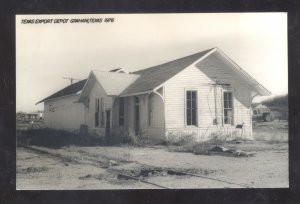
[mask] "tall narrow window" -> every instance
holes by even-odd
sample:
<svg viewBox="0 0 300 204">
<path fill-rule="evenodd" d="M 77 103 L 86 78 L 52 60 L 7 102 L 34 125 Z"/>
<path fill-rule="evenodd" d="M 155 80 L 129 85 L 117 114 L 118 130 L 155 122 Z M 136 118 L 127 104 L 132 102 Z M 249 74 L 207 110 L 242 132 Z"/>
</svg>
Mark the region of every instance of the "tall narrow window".
<svg viewBox="0 0 300 204">
<path fill-rule="evenodd" d="M 153 98 L 152 94 L 149 94 L 148 99 L 148 126 L 152 126 L 153 108 Z"/>
<path fill-rule="evenodd" d="M 100 123 L 101 127 L 104 127 L 104 99 L 105 98 L 101 97 L 100 102 Z"/>
<path fill-rule="evenodd" d="M 96 98 L 95 111 L 95 126 L 98 127 L 99 125 L 99 115 L 100 111 L 99 102 L 99 98 Z"/>
<path fill-rule="evenodd" d="M 119 126 L 124 126 L 125 111 L 124 102 L 124 98 L 119 98 Z"/>
<path fill-rule="evenodd" d="M 230 92 L 224 92 L 224 120 L 224 124 L 233 124 L 233 102 L 232 93 Z"/>
<path fill-rule="evenodd" d="M 197 91 L 186 91 L 186 124 L 189 125 L 195 125 L 196 127 L 197 123 Z"/>
</svg>

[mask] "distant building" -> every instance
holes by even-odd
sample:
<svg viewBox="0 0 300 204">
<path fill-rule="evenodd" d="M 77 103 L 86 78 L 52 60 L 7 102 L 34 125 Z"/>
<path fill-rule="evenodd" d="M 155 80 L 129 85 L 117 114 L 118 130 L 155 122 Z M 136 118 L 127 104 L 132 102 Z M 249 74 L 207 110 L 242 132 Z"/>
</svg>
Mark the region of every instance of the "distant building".
<svg viewBox="0 0 300 204">
<path fill-rule="evenodd" d="M 253 109 L 252 107 L 253 113 L 253 118 L 260 118 L 262 117 L 264 113 L 269 113 L 271 111 L 270 108 L 265 105 L 264 105 L 262 103 L 254 105 Z"/>
<path fill-rule="evenodd" d="M 42 120 L 44 117 L 44 112 L 42 111 L 34 111 L 36 112 L 31 112 L 26 114 L 28 119 L 32 121 L 33 120 Z"/>
<path fill-rule="evenodd" d="M 23 112 L 18 112 L 16 115 L 17 122 L 18 121 L 22 121 L 26 122 L 31 121 L 43 120 L 44 116 L 44 111 L 34 111 L 36 112 L 31 112 L 27 113 Z"/>
</svg>

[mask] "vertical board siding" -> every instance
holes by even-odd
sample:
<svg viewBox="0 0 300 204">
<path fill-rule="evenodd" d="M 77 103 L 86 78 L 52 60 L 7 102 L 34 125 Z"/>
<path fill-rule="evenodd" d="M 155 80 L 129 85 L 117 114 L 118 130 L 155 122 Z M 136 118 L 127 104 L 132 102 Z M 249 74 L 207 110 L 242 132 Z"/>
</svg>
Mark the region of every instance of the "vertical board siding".
<svg viewBox="0 0 300 204">
<path fill-rule="evenodd" d="M 222 131 L 227 131 L 231 134 L 236 131 L 235 125 L 244 123 L 245 137 L 251 134 L 252 130 L 250 109 L 251 105 L 250 92 L 250 88 L 244 83 L 240 81 L 239 77 L 227 68 L 228 65 L 220 60 L 219 55 L 212 54 L 197 64 L 189 67 L 165 83 L 165 103 L 166 113 L 165 117 L 166 121 L 166 135 L 173 131 L 193 131 L 201 140 L 209 134 L 203 132 L 207 132 L 207 130 L 211 132 L 217 130 L 219 126 Z M 234 122 L 233 126 L 226 126 L 222 127 L 223 113 L 223 91 L 228 90 L 225 88 L 220 86 L 216 88 L 216 101 L 215 98 L 214 88 L 213 84 L 216 77 L 218 82 L 231 84 L 230 90 L 233 94 Z M 197 109 L 198 113 L 197 127 L 190 126 L 186 126 L 185 115 L 185 94 L 186 90 L 197 90 L 197 99 L 198 105 Z M 215 108 L 217 108 L 217 117 L 220 123 L 219 123 L 218 127 L 214 124 L 215 116 Z"/>
<path fill-rule="evenodd" d="M 44 112 L 45 112 L 44 116 L 45 126 L 49 128 L 67 130 L 65 131 L 79 132 L 80 126 L 80 125 L 85 123 L 85 108 L 83 104 L 81 103 L 74 103 L 78 101 L 79 95 L 71 95 L 73 96 L 68 96 L 44 102 Z"/>
</svg>

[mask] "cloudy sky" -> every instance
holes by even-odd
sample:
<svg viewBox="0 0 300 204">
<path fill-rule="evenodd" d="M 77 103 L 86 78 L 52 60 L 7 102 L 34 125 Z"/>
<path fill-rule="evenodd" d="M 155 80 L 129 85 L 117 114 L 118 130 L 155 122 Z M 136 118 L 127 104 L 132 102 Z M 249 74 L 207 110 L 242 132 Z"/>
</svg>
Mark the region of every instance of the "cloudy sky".
<svg viewBox="0 0 300 204">
<path fill-rule="evenodd" d="M 16 107 L 17 111 L 28 111 L 43 110 L 43 104 L 35 105 L 35 103 L 70 84 L 70 82 L 62 77 L 72 77 L 78 79 L 85 79 L 91 69 L 106 70 L 121 67 L 129 71 L 142 69 L 169 61 L 214 47 L 218 47 L 247 72 L 275 95 L 286 94 L 288 90 L 287 45 L 287 13 L 261 13 L 207 14 L 135 14 L 63 15 L 20 15 L 16 16 L 16 84 L 17 89 Z M 22 24 L 22 19 L 69 19 L 69 23 L 27 24 Z M 114 23 L 70 23 L 70 19 L 82 19 L 84 18 L 114 18 Z"/>
</svg>

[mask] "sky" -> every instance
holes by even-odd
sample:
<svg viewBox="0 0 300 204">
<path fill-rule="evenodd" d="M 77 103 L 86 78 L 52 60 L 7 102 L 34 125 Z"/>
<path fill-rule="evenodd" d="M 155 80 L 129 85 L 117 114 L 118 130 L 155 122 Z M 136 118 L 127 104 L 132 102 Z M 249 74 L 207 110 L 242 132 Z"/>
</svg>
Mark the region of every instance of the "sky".
<svg viewBox="0 0 300 204">
<path fill-rule="evenodd" d="M 72 77 L 78 79 L 86 79 L 91 69 L 107 71 L 112 69 L 121 67 L 129 71 L 133 71 L 157 65 L 215 47 L 220 49 L 243 69 L 271 92 L 272 96 L 288 94 L 287 39 L 287 13 L 195 13 L 191 14 L 119 14 L 63 15 L 16 15 L 16 110 L 28 112 L 43 110 L 43 103 L 36 105 L 34 104 L 70 84 L 69 80 L 63 79 L 63 77 Z M 114 22 L 90 23 L 71 23 L 71 19 L 88 19 L 91 18 L 114 18 Z M 38 19 L 53 19 L 51 23 L 41 23 L 33 24 L 24 22 L 32 19 L 34 23 Z M 68 23 L 54 23 L 56 19 L 69 19 Z M 253 102 L 258 102 L 267 97 L 256 97 Z"/>
</svg>

